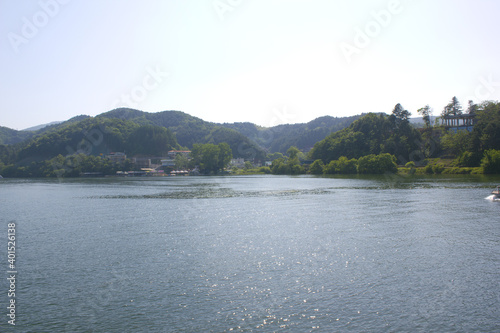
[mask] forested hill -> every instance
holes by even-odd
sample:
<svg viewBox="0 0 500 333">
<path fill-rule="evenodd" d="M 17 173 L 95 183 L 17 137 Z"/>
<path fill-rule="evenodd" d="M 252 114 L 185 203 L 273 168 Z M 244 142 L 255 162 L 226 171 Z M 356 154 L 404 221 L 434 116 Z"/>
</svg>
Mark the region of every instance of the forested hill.
<svg viewBox="0 0 500 333">
<path fill-rule="evenodd" d="M 140 125 L 133 122 L 119 119 L 87 118 L 80 121 L 68 124 L 56 130 L 52 130 L 26 141 L 13 146 L 4 147 L 12 160 L 4 162 L 22 165 L 51 159 L 59 155 L 65 156 L 80 153 L 96 156 L 100 154 L 107 154 L 111 152 L 127 150 L 131 155 L 140 154 L 162 155 L 174 148 L 179 148 L 174 135 L 167 129 L 161 127 L 149 125 Z M 3 156 L 3 160 L 7 158 Z"/>
<path fill-rule="evenodd" d="M 68 125 L 90 117 L 86 115 L 79 115 L 81 116 L 76 116 L 66 121 L 56 123 L 47 125 L 35 130 L 31 130 L 29 129 L 20 131 L 0 126 L 0 144 L 6 145 L 10 145 L 19 143 L 31 138 L 38 136 L 51 131 L 55 131 Z"/>
<path fill-rule="evenodd" d="M 62 123 L 46 127 L 35 132 L 23 131 L 17 131 L 6 128 L 0 130 L 0 137 L 3 141 L 0 145 L 0 166 L 12 164 L 19 166 L 24 166 L 34 162 L 49 160 L 59 155 L 65 156 L 77 153 L 82 153 L 89 155 L 107 154 L 111 152 L 122 151 L 126 152 L 128 156 L 165 156 L 168 150 L 186 148 L 191 149 L 194 143 L 207 143 L 218 144 L 224 142 L 230 146 L 234 157 L 242 157 L 248 159 L 265 159 L 266 152 L 250 139 L 236 131 L 213 124 L 177 111 L 168 111 L 156 113 L 150 113 L 129 109 L 117 109 L 94 117 L 79 116 Z"/>
<path fill-rule="evenodd" d="M 282 125 L 266 128 L 247 122 L 218 124 L 206 121 L 179 111 L 167 111 L 152 113 L 144 112 L 132 109 L 120 108 L 102 114 L 97 117 L 115 118 L 128 120 L 141 124 L 150 124 L 169 128 L 175 135 L 179 144 L 186 147 L 191 147 L 195 143 L 216 143 L 227 142 L 233 150 L 233 155 L 239 157 L 244 151 L 248 155 L 249 151 L 254 149 L 257 153 L 257 158 L 261 158 L 264 151 L 285 153 L 290 146 L 295 146 L 302 150 L 309 150 L 317 142 L 325 138 L 328 134 L 342 129 L 348 126 L 363 115 L 337 118 L 329 116 L 321 117 L 307 123 Z"/>
<path fill-rule="evenodd" d="M 8 145 L 17 143 L 27 139 L 33 136 L 35 134 L 29 131 L 19 131 L 5 127 L 0 126 L 0 144 L 3 144 Z"/>
<path fill-rule="evenodd" d="M 236 130 L 254 141 L 271 153 L 278 152 L 285 153 L 289 147 L 294 146 L 302 150 L 309 150 L 317 142 L 323 139 L 331 133 L 342 129 L 348 126 L 354 121 L 363 115 L 355 115 L 357 116 L 343 117 L 338 118 L 336 117 L 326 116 L 317 118 L 307 123 L 289 124 L 285 124 L 267 128 L 263 127 L 259 127 L 252 123 L 225 123 L 220 125 L 222 126 Z"/>
<path fill-rule="evenodd" d="M 228 143 L 231 148 L 234 157 L 241 157 L 249 159 L 265 159 L 266 152 L 254 142 L 244 135 L 232 129 L 226 128 L 214 123 L 208 122 L 179 111 L 167 111 L 150 113 L 132 109 L 120 108 L 99 115 L 95 118 L 100 118 L 121 119 L 144 125 L 146 124 L 163 127 L 169 129 L 175 136 L 179 144 L 184 147 L 191 148 L 196 143 L 207 143 L 218 144 L 223 142 Z"/>
<path fill-rule="evenodd" d="M 285 152 L 291 146 L 296 146 L 301 149 L 308 149 L 330 133 L 347 126 L 361 116 L 356 116 L 344 118 L 322 117 L 305 124 L 280 125 L 269 128 L 258 127 L 250 123 L 220 124 L 208 122 L 179 111 L 167 111 L 152 113 L 126 108 L 120 108 L 92 117 L 84 115 L 75 117 L 63 122 L 45 127 L 36 131 L 17 131 L 6 128 L 0 128 L 0 162 L 4 165 L 14 164 L 20 166 L 51 159 L 59 155 L 65 156 L 80 152 L 90 155 L 106 154 L 115 151 L 125 151 L 128 156 L 142 155 L 163 156 L 169 149 L 192 148 L 195 143 L 229 144 L 233 157 L 238 158 L 264 160 L 267 152 Z"/>
<path fill-rule="evenodd" d="M 396 156 L 400 161 L 409 160 L 409 153 L 420 150 L 419 143 L 421 139 L 419 131 L 412 127 L 405 116 L 398 117 L 393 114 L 389 116 L 384 114 L 369 114 L 355 121 L 348 127 L 342 130 L 332 133 L 322 140 L 316 143 L 310 153 L 311 159 L 319 159 L 326 163 L 338 159 L 342 156 L 349 158 L 357 158 L 372 154 L 388 153 Z"/>
</svg>

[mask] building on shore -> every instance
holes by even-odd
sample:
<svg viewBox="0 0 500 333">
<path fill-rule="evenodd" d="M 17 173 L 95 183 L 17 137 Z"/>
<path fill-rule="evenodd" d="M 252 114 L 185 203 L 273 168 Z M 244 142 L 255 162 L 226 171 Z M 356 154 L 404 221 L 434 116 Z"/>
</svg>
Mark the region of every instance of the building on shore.
<svg viewBox="0 0 500 333">
<path fill-rule="evenodd" d="M 167 153 L 169 158 L 174 159 L 179 154 L 181 154 L 189 158 L 190 156 L 191 151 L 187 150 L 171 150 Z"/>
<path fill-rule="evenodd" d="M 233 167 L 237 167 L 241 168 L 245 166 L 245 162 L 244 158 L 233 158 L 232 160 L 231 158 L 230 165 Z"/>
<path fill-rule="evenodd" d="M 475 114 L 463 114 L 459 115 L 448 115 L 441 118 L 442 125 L 448 130 L 451 130 L 455 132 L 459 130 L 466 130 L 470 132 L 472 131 L 475 124 L 476 123 Z"/>
<path fill-rule="evenodd" d="M 119 164 L 124 163 L 127 157 L 125 153 L 123 152 L 112 152 L 105 156 L 109 159 L 114 163 L 115 163 Z"/>
<path fill-rule="evenodd" d="M 161 166 L 164 167 L 171 168 L 175 168 L 175 159 L 177 155 L 184 155 L 189 161 L 191 151 L 185 150 L 172 150 L 168 152 L 167 157 L 168 158 L 162 159 L 161 160 Z"/>
</svg>

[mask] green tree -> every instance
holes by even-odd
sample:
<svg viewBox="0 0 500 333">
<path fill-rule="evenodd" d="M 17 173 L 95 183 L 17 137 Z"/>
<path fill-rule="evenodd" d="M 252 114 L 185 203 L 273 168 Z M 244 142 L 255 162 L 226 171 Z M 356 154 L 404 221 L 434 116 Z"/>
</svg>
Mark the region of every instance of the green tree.
<svg viewBox="0 0 500 333">
<path fill-rule="evenodd" d="M 426 105 L 426 106 L 417 110 L 417 114 L 418 113 L 421 115 L 424 122 L 426 128 L 430 128 L 431 124 L 431 122 L 430 118 L 432 114 L 432 108 L 428 105 Z"/>
<path fill-rule="evenodd" d="M 263 166 L 258 169 L 259 171 L 260 172 L 265 174 L 269 174 L 271 173 L 271 169 L 267 166 Z"/>
<path fill-rule="evenodd" d="M 291 170 L 285 158 L 280 158 L 273 160 L 270 168 L 273 175 L 274 174 L 291 174 Z"/>
<path fill-rule="evenodd" d="M 392 114 L 396 119 L 397 122 L 403 122 L 408 121 L 408 120 L 411 115 L 411 113 L 403 108 L 401 104 L 399 103 L 397 104 L 396 104 L 392 112 Z"/>
<path fill-rule="evenodd" d="M 473 100 L 469 100 L 468 103 L 468 107 L 466 113 L 471 115 L 475 115 L 478 110 L 478 105 L 473 102 Z"/>
<path fill-rule="evenodd" d="M 477 152 L 465 151 L 459 155 L 457 159 L 458 163 L 458 165 L 465 167 L 474 167 L 479 165 L 483 156 L 483 155 Z"/>
<path fill-rule="evenodd" d="M 185 154 L 179 153 L 177 154 L 176 155 L 174 161 L 176 170 L 183 170 L 187 169 L 189 164 L 189 160 L 187 156 Z"/>
<path fill-rule="evenodd" d="M 500 150 L 496 150 L 492 149 L 491 150 L 487 150 L 484 152 L 484 156 L 481 162 L 481 167 L 482 167 L 485 174 L 500 174 Z"/>
<path fill-rule="evenodd" d="M 220 143 L 219 145 L 209 144 L 194 144 L 192 151 L 191 149 L 192 163 L 196 166 L 198 166 L 201 172 L 207 174 L 212 174 L 217 173 L 222 170 L 228 165 L 232 158 L 231 150 L 228 144 L 224 143 Z"/>
<path fill-rule="evenodd" d="M 223 142 L 218 144 L 219 151 L 219 155 L 218 162 L 219 160 L 218 169 L 222 170 L 228 166 L 231 161 L 233 157 L 231 148 L 228 143 Z"/>
<path fill-rule="evenodd" d="M 303 167 L 301 166 L 297 156 L 293 159 L 280 158 L 273 161 L 270 168 L 272 174 L 284 174 L 293 175 L 302 174 L 305 172 Z"/>
<path fill-rule="evenodd" d="M 244 169 L 247 170 L 252 169 L 253 167 L 252 163 L 250 161 L 246 161 L 244 165 Z"/>
<path fill-rule="evenodd" d="M 415 168 L 415 163 L 412 161 L 408 162 L 405 164 L 406 169 L 407 168 Z"/>
<path fill-rule="evenodd" d="M 289 158 L 287 162 L 288 167 L 290 170 L 290 174 L 294 175 L 304 173 L 304 168 L 300 165 L 300 161 L 299 156 L 302 154 L 300 150 L 296 147 L 292 146 L 287 151 L 288 156 L 289 154 Z"/>
<path fill-rule="evenodd" d="M 456 133 L 452 131 L 448 131 L 446 134 L 441 137 L 441 143 L 443 147 L 448 150 L 448 152 L 456 156 L 461 154 L 468 150 L 471 142 L 470 140 L 471 138 L 469 132 L 465 130 L 460 130 L 456 132 Z"/>
<path fill-rule="evenodd" d="M 339 173 L 344 174 L 355 174 L 357 171 L 357 167 L 358 161 L 355 159 L 347 159 L 347 157 L 341 156 L 338 161 L 338 167 Z"/>
<path fill-rule="evenodd" d="M 297 158 L 298 160 L 298 155 L 300 152 L 300 151 L 297 147 L 293 146 L 291 146 L 287 151 L 287 153 L 290 159 L 294 159 Z"/>
<path fill-rule="evenodd" d="M 279 152 L 274 152 L 276 153 L 269 154 L 267 155 L 267 159 L 271 161 L 276 160 L 274 159 L 284 158 L 284 155 L 283 154 Z"/>
<path fill-rule="evenodd" d="M 193 144 L 193 147 L 191 151 L 192 163 L 199 168 L 202 173 L 210 173 L 215 172 L 219 169 L 217 169 L 219 153 L 219 147 L 213 144 Z"/>
<path fill-rule="evenodd" d="M 150 125 L 142 125 L 135 129 L 129 136 L 127 140 L 127 152 L 132 155 L 153 155 L 160 156 L 166 153 L 177 145 L 177 143 L 174 136 L 169 129 L 162 127 Z"/>
<path fill-rule="evenodd" d="M 376 174 L 393 173 L 397 173 L 397 169 L 396 158 L 392 155 L 385 153 L 386 154 L 374 155 L 369 155 L 361 157 L 358 161 L 358 173 L 363 174 Z"/>
<path fill-rule="evenodd" d="M 478 151 L 482 152 L 491 149 L 500 149 L 500 102 L 484 102 L 477 111 L 476 119 L 476 123 L 472 132 L 472 144 L 473 146 L 472 151 Z"/>
<path fill-rule="evenodd" d="M 405 163 L 405 167 L 409 169 L 409 174 L 411 175 L 415 174 L 416 170 L 415 167 L 415 163 L 412 161 Z"/>
<path fill-rule="evenodd" d="M 338 160 L 342 155 L 348 159 L 357 158 L 371 154 L 389 153 L 397 156 L 403 160 L 409 160 L 412 152 L 420 151 L 422 148 L 419 144 L 421 141 L 421 136 L 418 130 L 412 127 L 406 119 L 407 115 L 401 107 L 396 107 L 399 119 L 393 114 L 389 116 L 382 114 L 375 114 L 371 113 L 366 115 L 352 123 L 348 128 L 332 133 L 321 141 L 315 144 L 313 148 L 309 153 L 309 159 L 315 160 L 320 159 L 326 164 L 333 160 Z"/>
<path fill-rule="evenodd" d="M 349 159 L 345 156 L 341 156 L 338 160 L 329 161 L 331 162 L 326 166 L 325 167 L 325 173 L 328 174 L 356 174 L 357 172 L 357 165 L 358 161 L 355 159 Z"/>
<path fill-rule="evenodd" d="M 462 107 L 456 96 L 454 96 L 450 102 L 444 108 L 442 112 L 442 116 L 446 116 L 451 115 L 455 116 L 463 114 L 462 113 Z"/>
<path fill-rule="evenodd" d="M 317 175 L 319 174 L 323 174 L 324 164 L 322 160 L 318 159 L 317 158 L 311 165 L 309 169 L 310 173 L 313 174 Z"/>
</svg>

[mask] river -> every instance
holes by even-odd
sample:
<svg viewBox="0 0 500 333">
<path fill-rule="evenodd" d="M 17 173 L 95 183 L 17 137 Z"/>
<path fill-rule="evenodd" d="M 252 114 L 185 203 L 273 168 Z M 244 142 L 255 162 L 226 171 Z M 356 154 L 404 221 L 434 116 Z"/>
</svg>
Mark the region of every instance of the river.
<svg viewBox="0 0 500 333">
<path fill-rule="evenodd" d="M 9 281 L 4 277 L 0 285 L 1 314 L 0 331 L 37 332 L 417 332 L 500 332 L 500 203 L 486 198 L 500 182 L 500 177 L 470 176 L 440 176 L 418 177 L 384 176 L 348 177 L 264 176 L 68 179 L 40 180 L 0 179 L 0 207 L 2 226 L 0 244 L 3 275 L 8 278 L 7 246 L 8 224 L 15 223 L 16 297 L 8 297 Z M 10 325 L 7 306 L 15 298 L 15 326 Z"/>
</svg>

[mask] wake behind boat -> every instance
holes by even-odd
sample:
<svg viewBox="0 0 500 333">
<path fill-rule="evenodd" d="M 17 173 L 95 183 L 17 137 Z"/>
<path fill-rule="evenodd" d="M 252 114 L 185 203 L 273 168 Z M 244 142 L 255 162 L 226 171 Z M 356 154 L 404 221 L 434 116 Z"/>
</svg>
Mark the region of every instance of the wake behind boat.
<svg viewBox="0 0 500 333">
<path fill-rule="evenodd" d="M 486 198 L 487 199 L 493 201 L 500 201 L 500 186 L 497 186 L 496 189 L 491 192 L 491 195 Z"/>
</svg>

